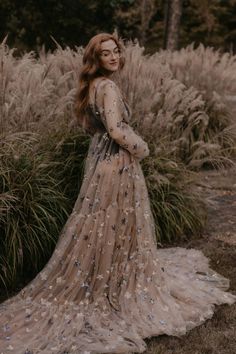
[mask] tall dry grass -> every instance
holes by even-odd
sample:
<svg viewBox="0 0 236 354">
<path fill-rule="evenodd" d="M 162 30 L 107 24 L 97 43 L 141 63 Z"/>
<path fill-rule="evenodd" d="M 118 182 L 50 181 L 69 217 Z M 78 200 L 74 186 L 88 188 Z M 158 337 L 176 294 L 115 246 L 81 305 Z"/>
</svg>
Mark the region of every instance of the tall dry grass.
<svg viewBox="0 0 236 354">
<path fill-rule="evenodd" d="M 223 52 L 219 49 L 217 50 L 212 47 L 205 47 L 202 43 L 194 50 L 194 43 L 193 43 L 177 51 L 161 50 L 153 56 L 158 58 L 157 59 L 170 66 L 171 71 L 178 80 L 186 84 L 188 87 L 193 86 L 203 92 L 207 95 L 211 96 L 213 92 L 216 92 L 222 96 L 229 94 L 235 94 L 236 86 L 236 56 L 228 52 Z"/>
<path fill-rule="evenodd" d="M 60 131 L 60 129 L 68 129 L 73 113 L 73 107 L 77 81 L 77 71 L 80 66 L 81 54 L 79 48 L 77 54 L 68 49 L 61 52 L 60 47 L 54 54 L 41 52 L 39 58 L 36 59 L 36 54 L 32 52 L 24 54 L 21 58 L 14 57 L 14 49 L 9 49 L 4 43 L 0 48 L 0 110 L 1 114 L 0 129 L 1 133 L 12 132 L 30 131 L 42 134 L 48 131 Z"/>
<path fill-rule="evenodd" d="M 228 54 L 221 55 L 211 49 L 204 49 L 201 45 L 197 50 L 193 50 L 191 46 L 178 52 L 161 51 L 151 56 L 143 55 L 144 49 L 137 44 L 129 43 L 126 49 L 126 56 L 127 64 L 120 76 L 115 78 L 123 89 L 133 111 L 132 124 L 146 136 L 159 141 L 165 140 L 166 148 L 173 153 L 174 158 L 178 158 L 191 167 L 198 168 L 207 164 L 215 164 L 222 162 L 229 162 L 229 158 L 235 148 L 236 129 L 234 116 L 231 112 L 231 106 L 226 103 L 226 96 L 235 92 L 235 57 Z M 62 129 L 70 130 L 73 114 L 73 106 L 77 83 L 82 61 L 83 48 L 79 47 L 74 52 L 70 48 L 62 49 L 59 45 L 55 53 L 45 53 L 42 49 L 37 60 L 34 53 L 26 53 L 22 58 L 15 58 L 14 51 L 3 44 L 0 49 L 1 71 L 0 89 L 1 87 L 0 107 L 1 115 L 0 128 L 1 132 L 12 131 L 30 131 L 43 133 L 47 130 L 54 131 Z"/>
<path fill-rule="evenodd" d="M 138 129 L 149 138 L 150 134 L 154 140 L 165 141 L 165 148 L 172 152 L 172 156 L 182 161 L 191 168 L 200 168 L 207 165 L 216 166 L 233 163 L 230 159 L 235 150 L 236 132 L 235 118 L 232 107 L 226 103 L 226 97 L 235 90 L 235 56 L 229 57 L 228 63 L 225 65 L 227 55 L 222 57 L 224 62 L 212 74 L 214 80 L 209 80 L 211 74 L 207 75 L 207 69 L 210 70 L 212 63 L 211 55 L 206 51 L 204 60 L 206 61 L 204 75 L 205 79 L 199 78 L 199 63 L 195 66 L 195 62 L 180 52 L 161 51 L 150 56 L 143 56 L 144 48 L 130 44 L 127 49 L 127 60 L 129 64 L 124 70 L 121 76 L 120 81 L 133 109 L 134 116 L 133 120 Z M 177 63 L 183 63 L 192 63 L 192 67 L 188 71 L 188 64 L 182 66 L 180 71 Z M 227 65 L 227 73 L 222 81 L 221 69 Z M 213 88 L 212 82 L 217 86 L 217 76 L 221 83 L 219 90 Z M 228 85 L 226 80 L 230 75 L 234 78 Z M 192 85 L 195 78 L 199 85 Z M 199 57 L 197 51 L 194 57 Z M 178 56 L 178 62 L 174 59 Z M 204 91 L 202 88 L 204 80 Z M 185 75 L 188 79 L 184 80 Z"/>
<path fill-rule="evenodd" d="M 188 46 L 178 51 L 167 51 L 161 50 L 153 56 L 157 61 L 169 66 L 174 78 L 180 81 L 189 88 L 193 88 L 200 93 L 204 101 L 204 110 L 206 114 L 206 118 L 202 125 L 202 129 L 204 133 L 201 137 L 196 139 L 196 150 L 194 151 L 192 165 L 199 166 L 199 160 L 202 159 L 202 165 L 209 163 L 216 165 L 220 163 L 230 163 L 228 158 L 235 153 L 236 129 L 235 111 L 236 107 L 236 56 L 227 52 L 225 53 L 220 50 L 216 50 L 211 47 L 205 47 L 201 43 L 195 50 L 193 43 Z"/>
</svg>

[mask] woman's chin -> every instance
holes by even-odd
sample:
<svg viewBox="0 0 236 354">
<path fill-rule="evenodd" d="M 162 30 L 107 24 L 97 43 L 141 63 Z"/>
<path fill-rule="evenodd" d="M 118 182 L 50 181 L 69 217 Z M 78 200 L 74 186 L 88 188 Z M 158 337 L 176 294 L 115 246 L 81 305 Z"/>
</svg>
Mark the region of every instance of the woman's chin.
<svg viewBox="0 0 236 354">
<path fill-rule="evenodd" d="M 112 72 L 116 72 L 117 71 L 119 67 L 117 66 L 111 66 L 111 68 L 110 66 L 108 70 Z"/>
<path fill-rule="evenodd" d="M 105 75 L 110 75 L 118 71 L 119 69 L 119 67 L 114 67 L 110 68 L 112 67 L 107 68 L 109 67 L 103 69 Z"/>
</svg>

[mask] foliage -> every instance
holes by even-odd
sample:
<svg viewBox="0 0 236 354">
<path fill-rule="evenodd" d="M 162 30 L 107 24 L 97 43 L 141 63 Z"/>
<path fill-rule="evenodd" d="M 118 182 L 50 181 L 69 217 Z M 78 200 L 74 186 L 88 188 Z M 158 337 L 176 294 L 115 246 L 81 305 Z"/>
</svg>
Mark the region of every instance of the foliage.
<svg viewBox="0 0 236 354">
<path fill-rule="evenodd" d="M 181 29 L 182 33 L 180 47 L 185 46 L 190 43 L 194 42 L 198 46 L 201 42 L 206 46 L 213 46 L 215 49 L 220 47 L 226 50 L 236 50 L 235 45 L 235 23 L 236 19 L 235 14 L 236 4 L 235 0 L 210 0 L 212 1 L 204 0 L 186 0 L 183 4 L 182 28 Z M 188 41 L 185 40 L 187 36 Z"/>
<path fill-rule="evenodd" d="M 159 242 L 170 242 L 182 238 L 187 238 L 191 235 L 200 233 L 205 225 L 206 221 L 206 213 L 204 201 L 200 199 L 198 195 L 194 193 L 192 187 L 196 178 L 195 173 L 189 171 L 183 164 L 177 163 L 168 156 L 168 152 L 162 152 L 161 156 L 158 156 L 158 151 L 156 151 L 155 144 L 149 143 L 151 150 L 151 156 L 142 161 L 142 166 L 149 193 L 150 200 L 156 228 L 156 237 Z"/>
<path fill-rule="evenodd" d="M 67 215 L 66 206 L 66 199 L 58 187 L 58 182 L 50 172 L 57 163 L 50 161 L 50 166 L 47 157 L 39 154 L 35 145 L 37 145 L 37 138 L 34 134 L 26 133 L 19 134 L 11 134 L 1 137 L 0 190 L 0 202 L 1 216 L 0 214 L 1 252 L 0 256 L 2 272 L 0 276 L 2 282 L 9 284 L 15 280 L 16 274 L 18 275 L 23 271 L 28 271 L 32 268 L 35 270 L 39 268 L 50 254 L 53 245 Z"/>
<path fill-rule="evenodd" d="M 55 49 L 51 35 L 63 46 L 69 45 L 71 47 L 85 45 L 92 36 L 99 32 L 113 32 L 116 27 L 121 36 L 127 39 L 136 38 L 144 45 L 148 52 L 154 52 L 158 49 L 163 47 L 164 27 L 164 10 L 165 0 L 102 0 L 98 1 L 92 0 L 48 0 L 47 2 L 22 0 L 19 7 L 18 0 L 0 0 L 0 35 L 2 39 L 8 34 L 9 45 L 17 47 L 19 51 L 28 50 L 38 50 L 43 44 L 48 49 Z M 235 51 L 235 28 L 236 18 L 235 14 L 236 4 L 235 0 L 183 0 L 183 7 L 181 20 L 180 47 L 185 46 L 194 41 L 197 46 L 201 43 L 212 46 Z"/>
<path fill-rule="evenodd" d="M 197 46 L 201 43 L 207 46 L 212 46 L 215 48 L 221 48 L 228 51 L 236 51 L 235 42 L 236 34 L 235 30 L 236 16 L 236 4 L 235 0 L 182 0 L 182 12 L 180 28 L 179 48 L 183 47 L 193 42 Z M 145 46 L 145 50 L 150 53 L 154 53 L 159 49 L 163 48 L 165 27 L 164 21 L 165 19 L 165 10 L 166 0 L 140 0 L 133 2 L 124 0 L 122 1 L 116 1 L 114 16 L 114 23 L 123 37 L 128 38 L 137 38 L 140 43 Z"/>
<path fill-rule="evenodd" d="M 2 136 L 1 142 L 0 179 L 0 232 L 1 236 L 0 243 L 0 265 L 2 270 L 0 274 L 0 282 L 7 287 L 13 286 L 22 274 L 29 277 L 35 274 L 45 263 L 50 256 L 57 241 L 61 229 L 71 211 L 78 194 L 82 178 L 84 158 L 88 147 L 88 140 L 81 132 L 75 135 L 65 136 L 54 135 L 41 138 L 37 133 L 16 133 Z"/>
<path fill-rule="evenodd" d="M 9 43 L 15 46 L 19 49 L 26 49 L 35 50 L 45 44 L 47 49 L 55 47 L 53 42 L 49 36 L 53 36 L 57 41 L 63 45 L 68 45 L 72 46 L 85 44 L 89 39 L 93 35 L 98 31 L 108 31 L 112 30 L 111 20 L 113 17 L 113 8 L 108 0 L 100 0 L 99 2 L 92 0 L 48 0 L 47 2 L 39 1 L 32 1 L 22 0 L 20 6 L 18 0 L 1 0 L 0 7 L 0 33 L 2 38 L 9 34 Z"/>
</svg>

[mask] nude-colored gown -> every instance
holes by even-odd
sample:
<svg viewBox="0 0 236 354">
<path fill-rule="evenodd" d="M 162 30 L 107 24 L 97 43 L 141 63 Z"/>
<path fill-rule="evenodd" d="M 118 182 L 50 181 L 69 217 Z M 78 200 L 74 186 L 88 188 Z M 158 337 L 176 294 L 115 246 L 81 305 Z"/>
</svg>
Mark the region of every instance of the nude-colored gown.
<svg viewBox="0 0 236 354">
<path fill-rule="evenodd" d="M 214 304 L 231 304 L 236 301 L 236 296 L 224 291 L 229 288 L 229 281 L 209 268 L 207 258 L 198 250 L 181 248 L 157 249 L 155 240 L 154 223 L 143 173 L 139 161 L 149 154 L 148 145 L 134 131 L 128 124 L 131 112 L 113 81 L 106 79 L 100 81 L 95 104 L 91 105 L 91 116 L 97 129 L 91 140 L 85 167 L 85 175 L 77 201 L 60 237 L 52 256 L 42 271 L 19 293 L 0 305 L 0 353 L 30 354 L 100 353 L 124 353 L 143 352 L 146 348 L 144 338 L 164 334 L 179 336 L 213 316 Z"/>
</svg>

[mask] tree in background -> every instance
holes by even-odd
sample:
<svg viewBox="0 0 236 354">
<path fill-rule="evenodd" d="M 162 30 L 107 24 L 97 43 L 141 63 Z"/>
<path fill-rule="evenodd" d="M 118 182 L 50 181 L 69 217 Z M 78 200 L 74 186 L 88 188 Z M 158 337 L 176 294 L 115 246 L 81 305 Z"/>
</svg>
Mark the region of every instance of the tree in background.
<svg viewBox="0 0 236 354">
<path fill-rule="evenodd" d="M 141 44 L 145 46 L 146 51 L 152 53 L 161 48 L 181 48 L 195 41 L 196 48 L 200 43 L 225 50 L 231 50 L 236 53 L 236 0 L 151 0 L 147 1 L 137 0 L 113 0 L 114 10 L 114 22 L 122 36 L 127 37 L 137 38 Z M 146 6 L 146 13 L 145 14 L 144 5 Z"/>
<path fill-rule="evenodd" d="M 1 0 L 0 5 L 0 35 L 2 39 L 8 34 L 8 44 L 21 49 L 35 49 L 45 43 L 46 49 L 53 48 L 54 44 L 50 36 L 52 36 L 63 46 L 67 45 L 72 47 L 75 45 L 84 45 L 97 31 L 110 31 L 113 26 L 113 16 L 114 8 L 109 0 L 99 0 L 99 2 L 95 0 L 36 0 Z"/>
<path fill-rule="evenodd" d="M 150 36 L 150 32 L 151 22 L 153 18 L 157 11 L 159 0 L 121 0 L 114 3 L 115 10 L 114 19 L 116 25 L 123 34 L 127 38 L 135 36 L 139 41 L 141 45 L 146 45 L 147 42 Z"/>
<path fill-rule="evenodd" d="M 183 15 L 181 23 L 180 46 L 186 46 L 186 39 L 188 43 L 195 42 L 196 46 L 197 46 L 201 43 L 217 48 L 221 47 L 224 50 L 230 50 L 236 53 L 236 0 L 183 0 Z"/>
<path fill-rule="evenodd" d="M 182 13 L 182 0 L 166 0 L 165 5 L 165 17 L 164 21 L 165 25 L 164 24 L 165 29 L 164 36 L 164 49 L 176 50 L 178 49 L 179 39 L 180 25 L 180 21 Z"/>
<path fill-rule="evenodd" d="M 99 32 L 113 32 L 115 28 L 123 38 L 137 38 L 147 52 L 154 52 L 163 47 L 170 48 L 184 47 L 192 42 L 201 43 L 226 50 L 236 51 L 236 0 L 112 0 L 36 0 L 0 0 L 0 41 L 8 34 L 8 44 L 22 50 L 35 50 L 45 44 L 46 49 L 54 49 L 55 45 L 50 36 L 54 37 L 59 44 L 72 47 L 86 44 L 90 37 Z M 181 26 L 179 23 L 181 17 Z"/>
</svg>

